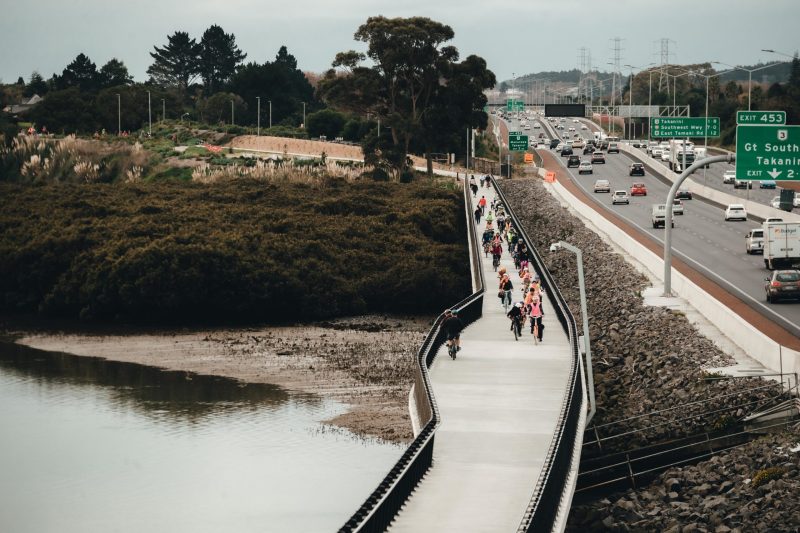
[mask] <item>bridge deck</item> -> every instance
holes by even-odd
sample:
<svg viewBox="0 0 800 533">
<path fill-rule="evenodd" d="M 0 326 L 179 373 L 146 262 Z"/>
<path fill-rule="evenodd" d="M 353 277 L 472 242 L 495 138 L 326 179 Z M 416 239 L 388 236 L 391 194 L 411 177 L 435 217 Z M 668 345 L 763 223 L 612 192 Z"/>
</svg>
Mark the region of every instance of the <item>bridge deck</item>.
<svg viewBox="0 0 800 533">
<path fill-rule="evenodd" d="M 544 303 L 544 341 L 535 346 L 528 328 L 516 342 L 497 294 L 497 280 L 491 257 L 481 259 L 487 285 L 482 318 L 468 327 L 462 334 L 462 349 L 454 362 L 448 355 L 446 345 L 441 348 L 431 369 L 432 385 L 442 417 L 442 424 L 436 433 L 432 467 L 405 505 L 390 528 L 392 532 L 419 532 L 516 531 L 540 474 L 542 464 L 552 440 L 568 380 L 571 359 L 568 339 L 555 315 L 553 304 L 546 297 Z M 514 301 L 520 300 L 522 283 L 517 275 L 511 258 L 504 249 L 502 264 L 509 271 L 514 287 Z M 482 187 L 477 195 L 492 200 L 494 192 Z M 477 229 L 480 237 L 485 226 L 483 220 Z"/>
</svg>

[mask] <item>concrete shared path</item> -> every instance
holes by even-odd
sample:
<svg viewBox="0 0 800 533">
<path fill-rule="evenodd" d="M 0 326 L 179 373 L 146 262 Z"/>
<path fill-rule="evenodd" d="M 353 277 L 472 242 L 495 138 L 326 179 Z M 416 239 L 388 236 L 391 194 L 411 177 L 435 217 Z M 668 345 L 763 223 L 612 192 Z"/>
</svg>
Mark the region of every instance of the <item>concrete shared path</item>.
<svg viewBox="0 0 800 533">
<path fill-rule="evenodd" d="M 555 314 L 553 304 L 546 295 L 544 302 L 544 341 L 535 346 L 529 327 L 516 342 L 498 295 L 498 281 L 490 257 L 481 259 L 487 286 L 483 304 L 483 317 L 462 332 L 462 349 L 454 361 L 448 356 L 446 345 L 441 348 L 431 368 L 432 384 L 443 422 L 436 433 L 432 467 L 405 505 L 390 528 L 391 532 L 516 532 L 537 483 L 544 459 L 552 441 L 566 388 L 571 361 L 569 341 Z M 510 274 L 514 288 L 514 302 L 522 299 L 522 283 L 504 246 L 502 264 Z M 489 204 L 494 197 L 493 189 L 481 188 L 477 196 L 485 195 Z M 482 219 L 476 234 L 482 235 L 486 223 Z"/>
</svg>

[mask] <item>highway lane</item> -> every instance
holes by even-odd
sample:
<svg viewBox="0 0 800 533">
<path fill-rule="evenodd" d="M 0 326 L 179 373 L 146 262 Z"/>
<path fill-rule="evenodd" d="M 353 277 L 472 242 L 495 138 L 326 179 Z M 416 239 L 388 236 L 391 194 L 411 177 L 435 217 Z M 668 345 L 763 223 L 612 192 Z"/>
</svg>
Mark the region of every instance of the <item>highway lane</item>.
<svg viewBox="0 0 800 533">
<path fill-rule="evenodd" d="M 766 304 L 764 296 L 764 279 L 769 272 L 764 265 L 762 255 L 747 255 L 744 248 L 744 235 L 748 230 L 760 226 L 753 221 L 737 222 L 725 222 L 723 210 L 703 201 L 697 199 L 683 202 L 685 214 L 675 216 L 675 230 L 673 234 L 673 250 L 676 255 L 750 304 L 753 308 L 800 336 L 800 305 L 790 302 L 774 304 Z M 624 153 L 616 154 L 606 154 L 606 164 L 595 164 L 593 175 L 578 175 L 576 167 L 568 169 L 576 181 L 602 208 L 611 210 L 647 234 L 663 246 L 664 230 L 651 228 L 651 206 L 655 203 L 663 203 L 669 188 L 661 179 L 648 173 L 645 177 L 630 177 L 628 173 L 629 165 L 633 160 Z M 648 196 L 631 198 L 631 204 L 612 206 L 610 194 L 592 192 L 593 185 L 596 179 L 608 179 L 612 190 L 629 190 L 634 181 L 643 181 L 648 189 Z M 566 169 L 566 157 L 560 158 Z M 590 133 L 577 129 L 586 137 Z M 570 118 L 564 125 L 572 123 Z M 545 124 L 546 129 L 553 133 Z"/>
</svg>

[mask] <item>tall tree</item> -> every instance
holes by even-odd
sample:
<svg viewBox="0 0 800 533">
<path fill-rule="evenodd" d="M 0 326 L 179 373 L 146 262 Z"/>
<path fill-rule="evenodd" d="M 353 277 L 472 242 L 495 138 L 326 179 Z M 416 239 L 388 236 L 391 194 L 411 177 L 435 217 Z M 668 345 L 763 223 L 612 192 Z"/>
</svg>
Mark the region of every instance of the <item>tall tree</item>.
<svg viewBox="0 0 800 533">
<path fill-rule="evenodd" d="M 246 55 L 236 45 L 234 35 L 225 33 L 219 25 L 213 25 L 204 32 L 200 42 L 199 63 L 199 70 L 204 82 L 206 94 L 212 94 L 218 92 L 230 79 L 235 73 L 237 65 L 245 59 Z"/>
<path fill-rule="evenodd" d="M 63 71 L 59 79 L 61 88 L 77 87 L 83 92 L 90 92 L 94 91 L 98 88 L 99 76 L 96 66 L 86 55 L 80 53 Z"/>
<path fill-rule="evenodd" d="M 112 58 L 100 69 L 99 76 L 99 80 L 100 86 L 104 88 L 125 85 L 130 85 L 133 81 L 133 79 L 124 63 L 116 58 Z"/>
<path fill-rule="evenodd" d="M 380 117 L 385 130 L 389 130 L 387 140 L 371 138 L 364 143 L 366 159 L 389 167 L 397 177 L 408 168 L 408 154 L 414 140 L 427 147 L 436 142 L 436 137 L 425 130 L 433 126 L 424 117 L 445 105 L 440 99 L 452 77 L 457 76 L 460 82 L 475 84 L 474 89 L 479 92 L 494 85 L 496 81 L 493 74 L 485 68 L 485 61 L 472 55 L 462 67 L 457 67 L 458 53 L 455 47 L 444 44 L 455 36 L 452 28 L 424 17 L 400 18 L 390 19 L 380 16 L 370 18 L 355 33 L 355 39 L 367 43 L 368 47 L 366 55 L 353 51 L 338 53 L 333 63 L 334 68 L 340 67 L 341 73 L 331 69 L 319 86 L 321 96 L 333 106 L 359 113 L 370 112 Z M 483 113 L 476 105 L 482 105 L 479 98 L 464 98 L 467 105 L 449 108 L 460 116 L 451 125 L 481 123 L 474 118 Z M 462 75 L 463 68 L 480 70 L 468 76 Z M 372 66 L 364 66 L 360 63 L 368 57 Z"/>
<path fill-rule="evenodd" d="M 162 48 L 154 46 L 154 52 L 149 53 L 154 60 L 153 64 L 148 68 L 147 72 L 151 77 L 152 81 L 161 86 L 177 88 L 181 98 L 185 96 L 188 86 L 200 74 L 199 65 L 200 45 L 185 32 L 176 31 L 173 35 L 169 36 L 167 45 Z"/>
<path fill-rule="evenodd" d="M 23 93 L 25 96 L 30 97 L 34 95 L 44 96 L 48 92 L 49 88 L 47 83 L 38 71 L 33 71 L 31 75 L 30 80 Z"/>
</svg>

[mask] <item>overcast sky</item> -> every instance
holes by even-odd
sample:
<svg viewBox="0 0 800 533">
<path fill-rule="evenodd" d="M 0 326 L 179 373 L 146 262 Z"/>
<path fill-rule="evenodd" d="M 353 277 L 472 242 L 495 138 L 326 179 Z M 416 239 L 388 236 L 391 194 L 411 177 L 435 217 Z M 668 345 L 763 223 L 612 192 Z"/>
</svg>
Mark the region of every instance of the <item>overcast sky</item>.
<svg viewBox="0 0 800 533">
<path fill-rule="evenodd" d="M 322 72 L 328 68 L 336 52 L 360 47 L 353 39 L 354 30 L 371 15 L 393 17 L 426 16 L 451 26 L 455 32 L 454 44 L 464 58 L 471 53 L 484 57 L 499 80 L 532 72 L 578 68 L 579 49 L 585 47 L 600 70 L 612 70 L 606 63 L 613 60 L 613 37 L 621 37 L 621 63 L 639 66 L 660 62 L 661 38 L 669 38 L 670 62 L 680 64 L 715 61 L 738 65 L 750 65 L 782 58 L 759 50 L 766 48 L 792 54 L 800 49 L 800 0 L 608 0 L 597 2 L 579 0 L 292 0 L 283 3 L 272 0 L 139 0 L 128 2 L 113 0 L 39 0 L 35 2 L 0 0 L 0 81 L 10 83 L 22 75 L 27 82 L 32 71 L 37 70 L 46 78 L 58 73 L 82 51 L 99 67 L 113 57 L 123 60 L 136 81 L 145 81 L 153 45 L 163 46 L 174 31 L 186 31 L 199 40 L 204 30 L 214 23 L 236 36 L 238 46 L 248 54 L 247 61 L 272 61 L 279 47 L 285 44 L 303 70 Z"/>
</svg>

